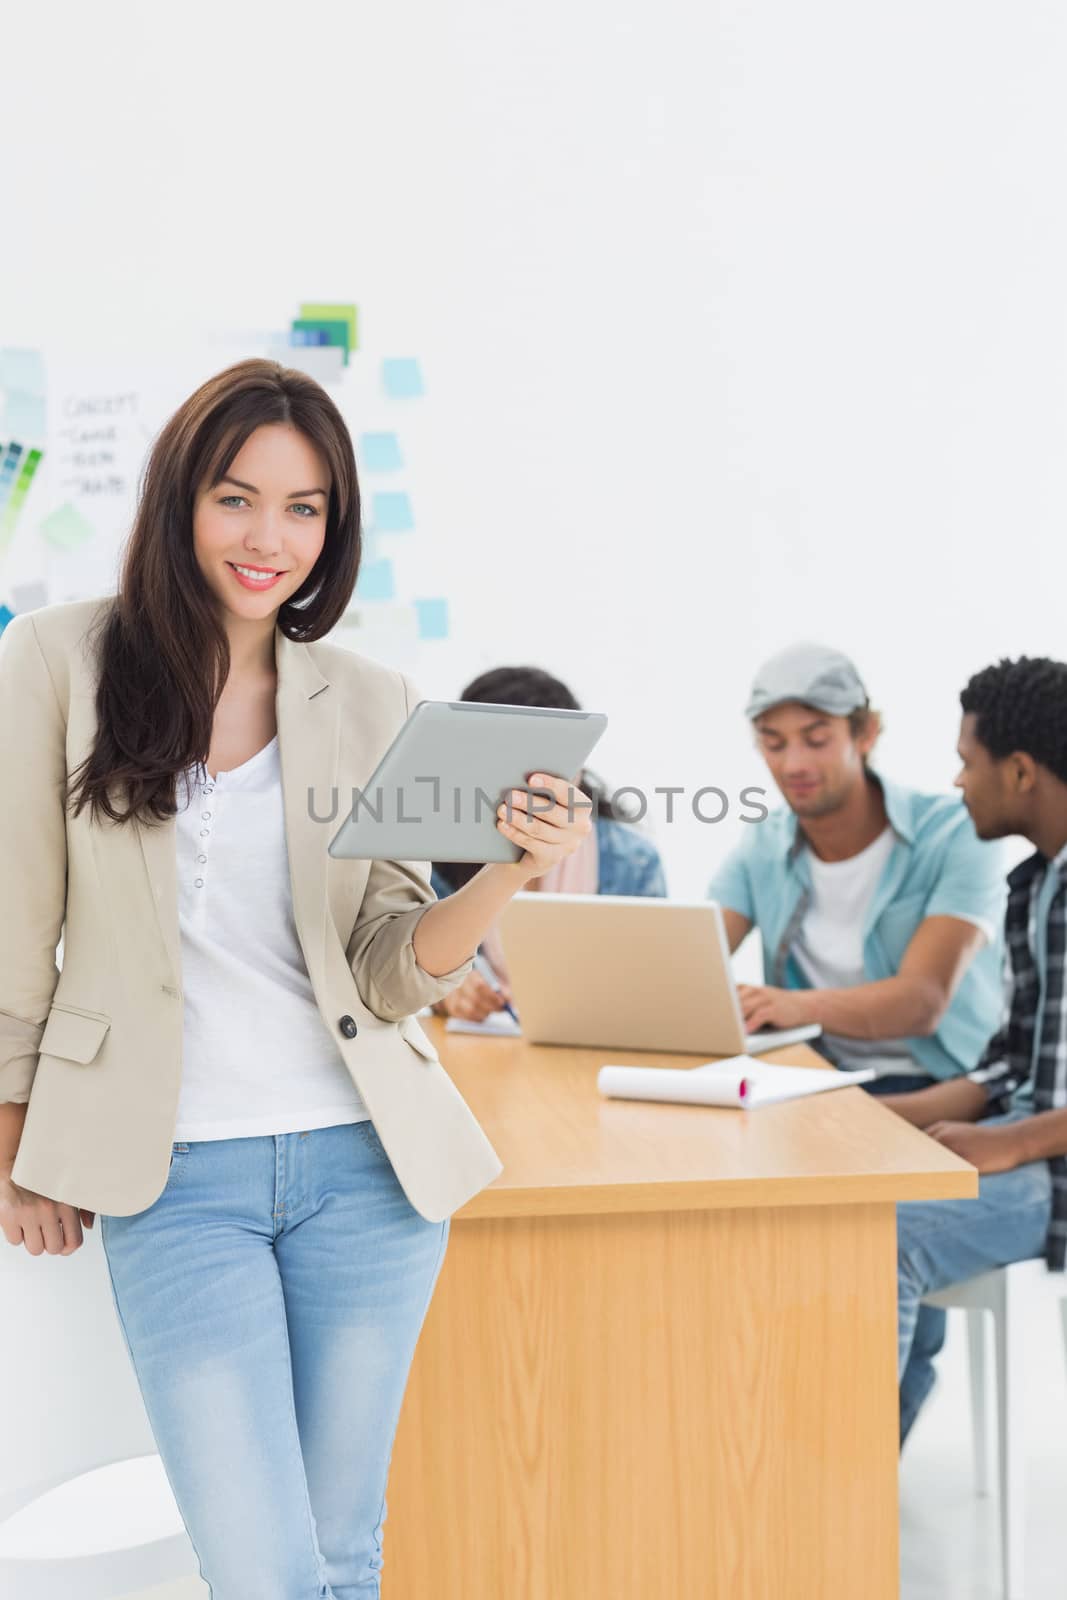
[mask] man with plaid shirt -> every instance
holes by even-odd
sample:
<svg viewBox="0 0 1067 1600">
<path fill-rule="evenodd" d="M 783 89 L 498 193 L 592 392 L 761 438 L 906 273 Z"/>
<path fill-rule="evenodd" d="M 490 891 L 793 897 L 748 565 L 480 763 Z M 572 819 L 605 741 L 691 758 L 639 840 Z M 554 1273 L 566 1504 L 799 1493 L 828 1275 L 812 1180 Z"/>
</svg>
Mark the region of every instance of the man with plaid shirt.
<svg viewBox="0 0 1067 1600">
<path fill-rule="evenodd" d="M 1051 1270 L 1063 1271 L 1067 1249 L 1067 663 L 1023 656 L 976 673 L 961 694 L 960 771 L 956 781 L 980 839 L 1021 834 L 1037 849 L 1010 873 L 1006 920 L 1006 1006 L 1004 1020 L 975 1069 L 954 1079 L 907 1094 L 883 1097 L 883 1102 L 974 1165 L 981 1175 L 979 1196 L 972 1200 L 904 1203 L 898 1207 L 899 1357 L 902 1443 L 934 1381 L 932 1359 L 944 1337 L 944 1311 L 919 1304 L 923 1295 L 1010 1262 L 1044 1256 Z"/>
</svg>

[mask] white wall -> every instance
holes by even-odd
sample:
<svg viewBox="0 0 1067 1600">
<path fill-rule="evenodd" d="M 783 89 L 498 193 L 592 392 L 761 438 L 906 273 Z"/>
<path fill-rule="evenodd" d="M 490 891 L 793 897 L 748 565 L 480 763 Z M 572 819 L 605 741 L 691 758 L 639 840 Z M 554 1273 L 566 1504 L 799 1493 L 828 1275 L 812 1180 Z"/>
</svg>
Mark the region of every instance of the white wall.
<svg viewBox="0 0 1067 1600">
<path fill-rule="evenodd" d="M 821 636 L 854 653 L 888 722 L 883 758 L 903 778 L 939 788 L 952 778 L 958 688 L 970 672 L 1005 652 L 1065 654 L 1061 621 L 1067 420 L 1067 228 L 1062 198 L 1067 116 L 1067 13 L 1058 1 L 908 0 L 882 7 L 841 0 L 637 4 L 635 0 L 550 0 L 522 9 L 493 0 L 285 6 L 187 4 L 172 13 L 124 2 L 86 8 L 43 0 L 20 17 L 18 71 L 5 70 L 0 125 L 5 161 L 0 342 L 158 356 L 221 329 L 283 326 L 301 297 L 356 299 L 378 344 L 420 354 L 430 382 L 420 467 L 428 593 L 447 575 L 453 637 L 421 648 L 417 672 L 425 692 L 449 696 L 486 664 L 525 657 L 553 669 L 614 720 L 595 763 L 615 783 L 741 786 L 765 780 L 738 709 L 758 659 L 796 636 Z M 735 829 L 663 824 L 656 827 L 675 893 L 698 894 Z"/>
</svg>

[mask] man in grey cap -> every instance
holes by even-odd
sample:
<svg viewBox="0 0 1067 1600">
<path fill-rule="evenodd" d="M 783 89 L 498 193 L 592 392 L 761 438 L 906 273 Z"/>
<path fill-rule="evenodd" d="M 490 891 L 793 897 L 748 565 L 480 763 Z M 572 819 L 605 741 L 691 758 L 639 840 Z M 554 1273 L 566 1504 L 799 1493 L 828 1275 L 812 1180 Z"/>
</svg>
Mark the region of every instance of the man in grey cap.
<svg viewBox="0 0 1067 1600">
<path fill-rule="evenodd" d="M 757 672 L 746 709 L 760 749 L 787 805 L 757 824 L 717 871 L 708 893 L 722 905 L 732 951 L 755 925 L 763 936 L 765 985 L 740 987 L 748 1029 L 818 1023 L 824 1028 L 819 1047 L 843 1068 L 875 1067 L 879 1091 L 913 1089 L 971 1069 L 999 1017 L 1003 871 L 998 849 L 980 841 L 958 795 L 921 793 L 893 783 L 869 764 L 881 727 L 859 673 L 847 655 L 822 645 L 800 642 L 772 657 Z"/>
<path fill-rule="evenodd" d="M 707 894 L 721 905 L 732 952 L 755 926 L 762 936 L 765 984 L 738 986 L 747 1030 L 819 1023 L 824 1031 L 815 1045 L 844 1070 L 873 1067 L 875 1093 L 896 1093 L 927 1087 L 973 1070 L 1000 1019 L 1003 876 L 999 847 L 980 841 L 959 795 L 923 793 L 894 783 L 869 763 L 881 726 L 857 669 L 844 654 L 821 645 L 803 642 L 782 651 L 758 670 L 746 709 L 760 750 L 786 803 L 752 827 L 714 875 Z M 944 1340 L 944 1312 L 923 1306 L 915 1336 L 915 1386 L 906 1371 L 901 1388 L 902 1435 L 922 1400 L 930 1361 Z"/>
</svg>

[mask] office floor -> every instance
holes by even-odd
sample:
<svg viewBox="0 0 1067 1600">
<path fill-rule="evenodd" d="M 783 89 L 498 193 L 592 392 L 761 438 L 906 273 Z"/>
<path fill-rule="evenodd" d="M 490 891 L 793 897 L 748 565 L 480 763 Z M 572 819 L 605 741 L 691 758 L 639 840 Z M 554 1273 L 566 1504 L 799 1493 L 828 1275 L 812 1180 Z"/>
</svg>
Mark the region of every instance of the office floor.
<svg viewBox="0 0 1067 1600">
<path fill-rule="evenodd" d="M 998 1515 L 996 1497 L 978 1500 L 973 1493 L 965 1332 L 960 1312 L 949 1318 L 949 1337 L 939 1365 L 940 1382 L 915 1427 L 901 1466 L 902 1600 L 1000 1600 Z M 1036 1298 L 1027 1319 L 1027 1600 L 1062 1600 L 1067 1555 L 1067 1531 L 1063 1509 L 1063 1486 L 1067 1481 L 1067 1373 L 1059 1321 L 1051 1296 Z M 206 1600 L 207 1586 L 193 1578 L 125 1596 L 121 1600 Z M 701 1600 L 705 1598 L 664 1596 L 654 1600 Z"/>
</svg>

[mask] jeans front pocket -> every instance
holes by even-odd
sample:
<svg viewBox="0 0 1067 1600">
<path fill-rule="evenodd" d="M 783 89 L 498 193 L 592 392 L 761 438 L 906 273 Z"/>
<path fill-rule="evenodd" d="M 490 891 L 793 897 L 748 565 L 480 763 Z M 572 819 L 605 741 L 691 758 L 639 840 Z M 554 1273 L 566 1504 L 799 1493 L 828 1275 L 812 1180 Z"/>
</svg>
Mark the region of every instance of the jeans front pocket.
<svg viewBox="0 0 1067 1600">
<path fill-rule="evenodd" d="M 190 1147 L 187 1141 L 173 1141 L 172 1145 L 167 1177 L 164 1187 L 164 1192 L 170 1189 L 179 1181 L 187 1169 Z"/>
<path fill-rule="evenodd" d="M 353 1124 L 354 1131 L 364 1144 L 384 1157 L 385 1151 L 372 1120 L 368 1117 Z"/>
</svg>

